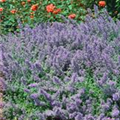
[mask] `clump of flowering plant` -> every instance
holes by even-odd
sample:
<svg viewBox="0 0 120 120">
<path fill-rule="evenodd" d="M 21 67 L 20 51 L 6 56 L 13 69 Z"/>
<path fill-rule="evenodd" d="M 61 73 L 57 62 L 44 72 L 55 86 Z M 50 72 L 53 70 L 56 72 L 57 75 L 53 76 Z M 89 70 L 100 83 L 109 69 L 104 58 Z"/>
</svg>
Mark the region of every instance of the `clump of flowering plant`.
<svg viewBox="0 0 120 120">
<path fill-rule="evenodd" d="M 120 87 L 119 83 L 120 79 L 120 37 L 120 22 L 119 20 L 115 22 L 108 14 L 107 10 L 102 14 L 98 15 L 99 11 L 96 10 L 99 9 L 95 7 L 95 18 L 91 17 L 88 15 L 84 23 L 78 24 L 74 21 L 70 19 L 70 21 L 67 20 L 63 23 L 58 22 L 50 23 L 46 23 L 38 25 L 32 30 L 28 25 L 18 34 L 10 34 L 1 38 L 0 40 L 2 51 L 2 56 L 4 60 L 4 64 L 3 71 L 5 75 L 5 80 L 6 80 L 4 84 L 6 89 L 4 99 L 6 103 L 4 107 L 4 112 L 6 119 L 14 120 L 19 119 L 45 120 L 49 119 L 52 120 L 56 119 L 67 120 L 84 120 L 92 119 L 94 120 L 101 119 L 105 120 L 110 119 L 120 119 L 120 103 Z M 91 14 L 90 9 L 88 14 Z"/>
</svg>

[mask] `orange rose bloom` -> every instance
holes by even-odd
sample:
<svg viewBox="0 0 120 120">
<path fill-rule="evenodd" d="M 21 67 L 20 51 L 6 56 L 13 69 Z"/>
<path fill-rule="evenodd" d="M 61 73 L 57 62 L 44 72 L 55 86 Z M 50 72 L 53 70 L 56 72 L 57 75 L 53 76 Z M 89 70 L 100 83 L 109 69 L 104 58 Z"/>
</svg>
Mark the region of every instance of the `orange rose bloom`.
<svg viewBox="0 0 120 120">
<path fill-rule="evenodd" d="M 36 4 L 37 5 L 32 5 L 31 8 L 32 11 L 36 11 L 38 9 L 38 5 Z"/>
<path fill-rule="evenodd" d="M 76 17 L 76 14 L 70 14 L 68 17 L 68 18 L 73 19 Z"/>
<path fill-rule="evenodd" d="M 61 10 L 61 9 L 57 9 L 53 11 L 53 14 L 57 14 L 62 11 Z"/>
<path fill-rule="evenodd" d="M 0 12 L 4 11 L 3 10 L 3 8 L 0 8 Z"/>
<path fill-rule="evenodd" d="M 14 9 L 10 11 L 12 14 L 15 14 L 17 11 Z"/>
<path fill-rule="evenodd" d="M 0 2 L 6 2 L 6 0 L 0 0 Z"/>
<path fill-rule="evenodd" d="M 25 4 L 25 2 L 20 3 L 24 6 Z"/>
<path fill-rule="evenodd" d="M 53 12 L 55 8 L 56 7 L 52 4 L 50 4 L 46 6 L 46 11 L 49 12 Z"/>
<path fill-rule="evenodd" d="M 104 1 L 99 1 L 99 6 L 101 7 L 105 7 L 106 6 L 106 2 Z"/>
<path fill-rule="evenodd" d="M 31 0 L 27 0 L 27 2 L 31 2 Z"/>
</svg>

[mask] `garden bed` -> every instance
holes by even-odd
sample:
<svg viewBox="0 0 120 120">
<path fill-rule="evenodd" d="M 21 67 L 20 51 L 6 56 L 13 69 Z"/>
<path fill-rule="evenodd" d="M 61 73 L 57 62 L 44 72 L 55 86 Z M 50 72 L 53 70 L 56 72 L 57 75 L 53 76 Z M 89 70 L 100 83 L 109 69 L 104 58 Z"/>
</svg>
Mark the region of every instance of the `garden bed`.
<svg viewBox="0 0 120 120">
<path fill-rule="evenodd" d="M 59 120 L 57 119 L 66 120 L 109 120 L 111 119 L 116 120 L 120 120 L 120 103 L 119 105 L 120 97 L 120 86 L 119 82 L 120 78 L 120 50 L 119 52 L 120 44 L 120 21 L 118 20 L 115 22 L 108 14 L 105 10 L 104 13 L 99 15 L 96 14 L 96 18 L 91 17 L 88 15 L 84 23 L 79 24 L 74 21 L 65 19 L 67 20 L 63 23 L 57 22 L 50 23 L 46 23 L 38 25 L 32 30 L 28 25 L 19 32 L 21 33 L 10 34 L 1 38 L 2 50 L 3 50 L 2 55 L 4 66 L 3 73 L 5 74 L 4 87 L 5 87 L 4 102 L 6 103 L 4 107 L 4 115 L 5 119 L 10 120 Z"/>
<path fill-rule="evenodd" d="M 104 1 L 95 0 L 86 1 L 82 0 L 52 1 L 35 0 L 19 1 L 21 2 L 10 0 L 0 0 L 0 120 L 74 120 L 120 120 L 120 31 L 119 8 L 119 0 L 113 1 L 108 0 Z M 94 10 L 87 7 L 95 8 Z M 98 6 L 92 4 L 98 4 Z"/>
</svg>

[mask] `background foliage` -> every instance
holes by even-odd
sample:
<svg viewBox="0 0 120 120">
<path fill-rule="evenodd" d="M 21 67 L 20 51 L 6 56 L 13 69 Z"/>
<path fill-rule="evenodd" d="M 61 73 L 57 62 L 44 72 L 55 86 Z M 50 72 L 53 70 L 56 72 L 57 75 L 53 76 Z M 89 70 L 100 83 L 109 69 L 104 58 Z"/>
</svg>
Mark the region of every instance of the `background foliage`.
<svg viewBox="0 0 120 120">
<path fill-rule="evenodd" d="M 21 0 L 18 1 L 10 0 L 3 3 L 0 3 L 0 7 L 3 7 L 4 9 L 2 13 L 1 15 L 0 13 L 0 19 L 2 20 L 1 24 L 3 29 L 5 29 L 5 31 L 14 31 L 16 28 L 18 24 L 17 25 L 17 20 L 20 19 L 23 24 L 26 24 L 33 25 L 33 23 L 39 22 L 54 21 L 61 21 L 59 15 L 55 15 L 51 13 L 47 13 L 46 8 L 46 6 L 52 3 L 53 4 L 58 8 L 60 8 L 62 10 L 60 14 L 65 15 L 66 17 L 70 14 L 75 13 L 77 15 L 76 18 L 81 20 L 85 14 L 85 10 L 83 4 L 81 2 L 77 2 L 74 0 L 73 1 L 69 0 L 58 1 L 54 0 L 50 1 L 46 0 L 31 0 L 31 2 L 29 2 Z M 35 4 L 39 5 L 37 11 L 34 11 L 30 10 L 31 6 Z M 10 9 L 11 11 L 12 9 L 16 9 L 18 11 L 14 14 L 10 13 Z M 32 19 L 30 18 L 31 14 L 32 11 L 33 13 L 32 15 L 35 17 Z M 20 4 L 23 2 L 25 2 L 25 5 Z"/>
<path fill-rule="evenodd" d="M 23 25 L 28 24 L 32 26 L 34 26 L 34 23 L 38 23 L 50 21 L 51 22 L 57 21 L 61 22 L 63 21 L 60 16 L 60 15 L 64 15 L 66 17 L 71 14 L 73 13 L 76 14 L 75 20 L 79 21 L 77 22 L 83 21 L 87 13 L 86 11 L 88 7 L 89 8 L 93 9 L 94 4 L 98 5 L 99 0 L 62 0 L 58 1 L 54 0 L 32 0 L 29 2 L 26 0 L 21 0 L 17 1 L 13 0 L 6 0 L 6 2 L 0 2 L 0 8 L 1 6 L 3 8 L 3 12 L 0 12 L 0 30 L 2 30 L 1 32 L 7 33 L 8 32 L 12 32 L 19 29 L 18 22 L 18 20 L 19 18 Z M 118 0 L 106 0 L 106 7 L 111 15 L 116 17 L 120 10 L 119 8 L 120 1 Z M 56 7 L 61 9 L 61 12 L 58 14 L 48 13 L 46 10 L 46 6 L 50 4 L 53 3 Z M 36 4 L 38 5 L 38 9 L 35 11 L 33 11 L 30 9 L 32 5 L 33 5 Z M 14 14 L 13 15 L 10 11 L 14 9 L 18 11 Z M 23 3 L 24 1 L 24 5 Z M 102 9 L 101 7 L 100 9 Z"/>
</svg>

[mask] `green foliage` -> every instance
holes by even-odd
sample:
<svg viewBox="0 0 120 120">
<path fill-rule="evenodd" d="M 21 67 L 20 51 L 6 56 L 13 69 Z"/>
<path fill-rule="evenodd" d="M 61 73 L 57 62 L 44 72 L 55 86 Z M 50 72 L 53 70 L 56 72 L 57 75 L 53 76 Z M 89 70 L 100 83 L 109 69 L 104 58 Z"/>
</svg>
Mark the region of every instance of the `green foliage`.
<svg viewBox="0 0 120 120">
<path fill-rule="evenodd" d="M 119 14 L 120 12 L 120 0 L 116 0 L 116 7 Z"/>
<path fill-rule="evenodd" d="M 20 19 L 20 20 L 23 25 L 28 24 L 32 26 L 30 27 L 34 27 L 34 23 L 38 23 L 47 22 L 47 21 L 52 22 L 56 21 L 63 22 L 61 15 L 63 15 L 66 17 L 67 17 L 71 14 L 76 14 L 75 20 L 79 21 L 77 22 L 83 21 L 85 17 L 87 12 L 86 13 L 87 8 L 89 8 L 93 9 L 94 4 L 98 5 L 98 4 L 100 0 L 58 0 L 60 1 L 54 0 L 31 0 L 31 2 L 27 2 L 27 0 L 18 0 L 20 1 L 12 0 L 6 0 L 6 2 L 0 3 L 0 8 L 3 8 L 3 10 L 4 11 L 0 12 L 0 33 L 6 33 L 10 32 L 19 31 L 18 19 Z M 118 13 L 120 12 L 119 5 L 120 7 L 120 0 L 105 0 L 106 2 L 106 7 L 111 15 L 114 17 L 118 17 Z M 46 10 L 46 6 L 50 4 L 52 4 L 56 6 L 55 10 L 56 9 L 61 9 L 61 12 L 57 14 L 49 13 Z M 38 5 L 38 9 L 36 11 L 32 11 L 31 8 L 32 5 L 34 5 L 36 4 Z M 18 12 L 14 13 L 9 12 L 14 9 Z M 101 9 L 102 9 L 102 7 L 98 7 Z M 24 2 L 24 6 L 23 4 L 22 2 Z"/>
</svg>

